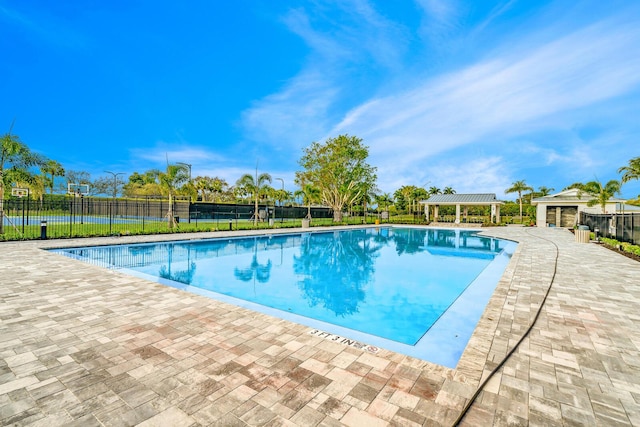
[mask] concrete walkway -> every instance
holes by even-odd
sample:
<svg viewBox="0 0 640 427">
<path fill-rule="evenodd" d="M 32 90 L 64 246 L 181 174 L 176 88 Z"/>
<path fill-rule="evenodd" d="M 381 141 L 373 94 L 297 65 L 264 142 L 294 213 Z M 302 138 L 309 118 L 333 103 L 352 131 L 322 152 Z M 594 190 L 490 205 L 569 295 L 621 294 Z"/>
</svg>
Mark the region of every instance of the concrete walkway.
<svg viewBox="0 0 640 427">
<path fill-rule="evenodd" d="M 640 264 L 593 244 L 577 244 L 572 233 L 561 229 L 502 227 L 485 230 L 489 234 L 521 242 L 455 371 L 384 350 L 374 354 L 312 335 L 309 328 L 50 253 L 40 248 L 189 238 L 222 237 L 230 233 L 0 243 L 0 425 L 33 426 L 339 426 L 452 425 L 482 380 L 492 371 L 526 331 L 553 278 L 550 294 L 530 334 L 483 388 L 460 425 L 505 425 L 640 425 Z"/>
</svg>

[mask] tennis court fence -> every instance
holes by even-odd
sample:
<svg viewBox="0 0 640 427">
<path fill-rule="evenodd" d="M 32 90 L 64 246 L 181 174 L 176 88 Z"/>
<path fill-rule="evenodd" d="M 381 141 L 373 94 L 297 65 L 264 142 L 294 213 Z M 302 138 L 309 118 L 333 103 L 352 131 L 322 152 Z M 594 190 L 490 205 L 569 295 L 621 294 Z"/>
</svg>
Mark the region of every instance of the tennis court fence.
<svg viewBox="0 0 640 427">
<path fill-rule="evenodd" d="M 307 208 L 296 206 L 277 206 L 260 204 L 256 214 L 254 205 L 193 202 L 186 200 L 176 200 L 170 205 L 168 200 L 150 199 L 104 199 L 77 197 L 39 201 L 23 198 L 12 197 L 4 200 L 0 214 L 0 240 L 12 240 L 141 234 L 163 233 L 181 231 L 225 230 L 256 227 L 261 228 L 273 227 L 277 224 L 292 226 L 294 222 L 300 222 L 307 214 Z M 325 207 L 311 207 L 311 214 L 314 219 L 332 218 L 334 211 Z M 170 222 L 177 224 L 177 227 L 169 227 Z M 175 221 L 170 221 L 172 215 Z"/>
</svg>

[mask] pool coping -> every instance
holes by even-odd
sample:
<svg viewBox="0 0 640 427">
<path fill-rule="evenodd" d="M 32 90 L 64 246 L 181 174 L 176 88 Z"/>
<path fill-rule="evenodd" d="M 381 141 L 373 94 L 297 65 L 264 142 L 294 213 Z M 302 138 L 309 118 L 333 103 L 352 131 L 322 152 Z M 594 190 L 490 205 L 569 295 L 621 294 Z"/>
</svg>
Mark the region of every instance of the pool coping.
<svg viewBox="0 0 640 427">
<path fill-rule="evenodd" d="M 159 284 L 112 273 L 39 250 L 45 248 L 103 244 L 224 237 L 224 232 L 28 242 L 0 242 L 0 272 L 5 282 L 0 288 L 2 323 L 0 327 L 0 365 L 3 369 L 0 396 L 2 423 L 19 419 L 18 425 L 57 420 L 98 425 L 106 419 L 129 419 L 128 425 L 150 425 L 173 416 L 177 426 L 232 422 L 238 425 L 259 425 L 263 415 L 271 425 L 383 425 L 408 423 L 450 425 L 480 383 L 497 365 L 528 326 L 553 277 L 554 243 L 560 246 L 558 277 L 536 329 L 485 387 L 465 419 L 467 425 L 520 423 L 557 424 L 638 424 L 640 394 L 638 357 L 638 280 L 640 269 L 634 262 L 595 245 L 576 243 L 568 230 L 504 227 L 481 230 L 490 235 L 520 242 L 455 370 L 386 351 L 372 354 L 309 334 L 308 328 L 212 302 L 174 290 L 160 300 L 153 292 Z M 101 314 L 77 315 L 83 304 L 85 295 Z M 172 331 L 151 328 L 168 321 Z M 201 334 L 214 343 L 200 343 Z M 147 351 L 158 352 L 158 356 L 145 357 Z M 109 395 L 112 403 L 99 400 Z M 58 334 L 44 334 L 49 328 Z M 141 313 L 129 311 L 139 306 Z"/>
</svg>

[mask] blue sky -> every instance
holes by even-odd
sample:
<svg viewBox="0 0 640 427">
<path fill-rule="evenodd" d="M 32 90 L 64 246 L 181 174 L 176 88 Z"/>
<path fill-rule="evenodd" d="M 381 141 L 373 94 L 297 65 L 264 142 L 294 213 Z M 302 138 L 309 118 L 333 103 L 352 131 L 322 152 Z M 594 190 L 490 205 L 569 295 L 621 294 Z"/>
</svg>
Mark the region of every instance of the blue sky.
<svg viewBox="0 0 640 427">
<path fill-rule="evenodd" d="M 220 176 L 232 184 L 242 175 L 256 170 L 284 179 L 286 189 L 294 190 L 293 178 L 304 146 L 344 133 L 360 137 L 370 149 L 369 163 L 378 168 L 378 187 L 388 193 L 404 185 L 452 187 L 458 192 L 494 192 L 503 200 L 513 200 L 517 195 L 503 193 L 517 179 L 537 188 L 544 185 L 559 191 L 570 183 L 619 179 L 618 169 L 640 154 L 640 1 L 591 1 L 321 0 L 275 1 L 259 0 L 209 1 L 105 1 L 65 2 L 26 0 L 0 0 L 0 132 L 6 132 L 15 118 L 14 132 L 32 149 L 60 162 L 67 169 L 89 171 L 95 180 L 107 171 L 130 173 L 165 167 L 167 160 L 192 164 L 193 175 Z M 633 198 L 640 194 L 640 181 L 623 185 L 622 197 Z"/>
</svg>

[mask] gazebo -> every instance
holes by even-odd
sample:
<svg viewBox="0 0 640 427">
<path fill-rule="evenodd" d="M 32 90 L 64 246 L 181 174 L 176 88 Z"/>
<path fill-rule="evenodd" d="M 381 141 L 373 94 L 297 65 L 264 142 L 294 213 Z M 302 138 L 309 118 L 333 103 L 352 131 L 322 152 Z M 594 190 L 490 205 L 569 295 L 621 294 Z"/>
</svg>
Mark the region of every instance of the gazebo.
<svg viewBox="0 0 640 427">
<path fill-rule="evenodd" d="M 495 193 L 481 193 L 479 194 L 440 194 L 432 195 L 429 199 L 418 202 L 424 205 L 425 217 L 429 220 L 429 208 L 433 205 L 433 221 L 437 223 L 439 206 L 444 205 L 456 205 L 456 213 L 455 224 L 461 224 L 461 209 L 463 209 L 463 215 L 466 220 L 469 206 L 491 206 L 491 222 L 500 223 L 500 206 L 504 203 L 496 199 Z"/>
</svg>

